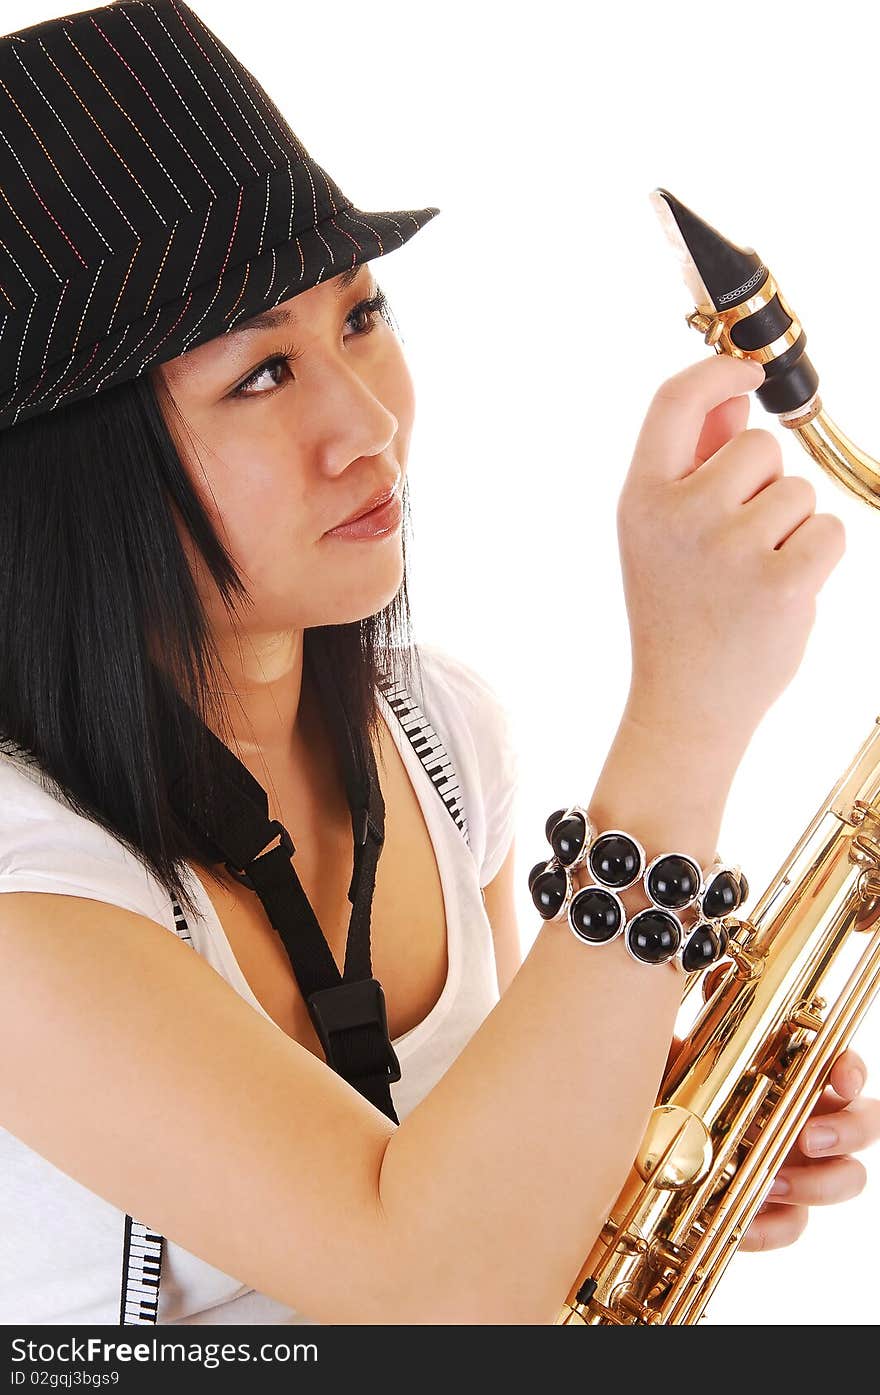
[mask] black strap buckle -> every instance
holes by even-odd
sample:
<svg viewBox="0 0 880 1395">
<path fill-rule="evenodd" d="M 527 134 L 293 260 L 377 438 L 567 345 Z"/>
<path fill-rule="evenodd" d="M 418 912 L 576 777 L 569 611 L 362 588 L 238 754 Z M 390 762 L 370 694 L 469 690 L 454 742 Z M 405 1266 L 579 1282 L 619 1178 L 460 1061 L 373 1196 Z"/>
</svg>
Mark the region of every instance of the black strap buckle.
<svg viewBox="0 0 880 1395">
<path fill-rule="evenodd" d="M 274 830 L 274 834 L 280 835 L 280 846 L 285 850 L 289 857 L 293 857 L 295 849 L 290 832 L 277 820 L 271 820 L 270 827 Z M 257 891 L 251 879 L 244 870 L 237 869 L 227 860 L 225 864 L 226 869 L 232 877 L 250 890 Z M 245 865 L 249 867 L 265 854 L 268 848 L 268 844 L 258 855 Z"/>
<path fill-rule="evenodd" d="M 378 980 L 371 978 L 341 982 L 333 987 L 312 992 L 306 1000 L 312 1021 L 329 1065 L 353 1084 L 358 1078 L 387 1072 L 387 1080 L 392 1083 L 401 1079 L 401 1068 L 389 1036 L 384 992 Z M 368 1041 L 362 1036 L 347 1039 L 344 1046 L 339 1034 L 359 1027 L 372 1027 L 374 1031 Z"/>
</svg>

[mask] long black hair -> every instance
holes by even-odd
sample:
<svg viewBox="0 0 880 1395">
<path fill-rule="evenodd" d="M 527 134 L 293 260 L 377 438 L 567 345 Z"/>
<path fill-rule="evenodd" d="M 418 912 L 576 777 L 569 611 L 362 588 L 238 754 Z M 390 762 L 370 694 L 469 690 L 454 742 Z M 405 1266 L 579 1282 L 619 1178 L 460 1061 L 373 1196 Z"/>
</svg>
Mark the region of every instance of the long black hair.
<svg viewBox="0 0 880 1395">
<path fill-rule="evenodd" d="M 231 748 L 229 714 L 220 692 L 229 686 L 173 517 L 175 508 L 214 580 L 231 620 L 249 593 L 192 486 L 162 413 L 162 383 L 152 369 L 133 379 L 0 432 L 0 751 L 38 765 L 77 812 L 99 824 L 128 847 L 190 916 L 198 915 L 182 878 L 181 861 L 209 862 L 203 841 L 177 813 L 169 796 L 168 751 L 210 810 L 216 789 L 210 730 Z M 371 741 L 381 720 L 375 689 L 381 674 L 392 671 L 408 684 L 418 661 L 406 584 L 406 534 L 411 522 L 407 488 L 403 492 L 404 577 L 397 594 L 380 612 L 357 621 L 306 629 L 303 662 L 333 675 L 356 733 Z M 175 719 L 170 690 L 197 715 L 196 738 Z M 158 644 L 162 664 L 154 662 L 152 643 Z"/>
</svg>

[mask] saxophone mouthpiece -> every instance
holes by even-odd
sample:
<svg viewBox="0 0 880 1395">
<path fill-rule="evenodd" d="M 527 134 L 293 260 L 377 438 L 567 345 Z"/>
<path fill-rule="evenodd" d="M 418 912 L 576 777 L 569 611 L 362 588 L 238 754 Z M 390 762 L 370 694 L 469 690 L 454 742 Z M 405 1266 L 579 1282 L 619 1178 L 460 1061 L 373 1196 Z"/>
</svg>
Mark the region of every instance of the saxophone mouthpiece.
<svg viewBox="0 0 880 1395">
<path fill-rule="evenodd" d="M 773 277 L 754 249 L 731 242 L 665 189 L 657 188 L 649 197 L 681 265 L 683 276 L 697 307 L 688 320 L 718 352 L 757 359 L 765 369 L 765 380 L 755 394 L 766 410 L 777 415 L 800 414 L 817 407 L 818 375 L 805 353 L 806 335 L 779 292 Z"/>
<path fill-rule="evenodd" d="M 740 247 L 729 241 L 666 190 L 658 189 L 652 193 L 651 198 L 666 233 L 687 268 L 689 262 L 694 269 L 703 301 L 716 311 L 734 306 L 754 295 L 767 279 L 769 272 L 753 249 Z"/>
</svg>

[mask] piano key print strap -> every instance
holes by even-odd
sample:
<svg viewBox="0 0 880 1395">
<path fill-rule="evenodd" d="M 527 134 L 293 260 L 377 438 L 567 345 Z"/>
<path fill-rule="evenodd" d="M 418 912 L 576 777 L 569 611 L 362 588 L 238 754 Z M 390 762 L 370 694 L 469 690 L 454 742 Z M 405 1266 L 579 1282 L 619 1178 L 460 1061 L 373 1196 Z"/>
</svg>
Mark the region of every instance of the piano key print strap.
<svg viewBox="0 0 880 1395">
<path fill-rule="evenodd" d="M 443 742 L 424 712 L 401 683 L 385 677 L 378 686 L 418 756 L 441 800 L 463 837 L 469 843 L 468 822 L 464 808 L 461 789 L 454 767 Z M 145 1224 L 126 1214 L 123 1247 L 123 1271 L 120 1306 L 120 1325 L 152 1325 L 157 1324 L 164 1238 Z M 195 949 L 182 909 L 176 900 L 172 900 L 175 934 Z"/>
<path fill-rule="evenodd" d="M 123 1256 L 123 1278 L 120 1315 L 120 1325 L 153 1325 L 157 1320 L 159 1287 L 164 1238 L 153 1232 L 146 1226 L 127 1215 L 125 1221 Z"/>
<path fill-rule="evenodd" d="M 386 677 L 378 682 L 379 689 L 394 713 L 466 843 L 470 843 L 468 822 L 463 805 L 461 788 L 451 760 L 441 739 L 422 709 L 403 685 L 392 678 Z"/>
</svg>

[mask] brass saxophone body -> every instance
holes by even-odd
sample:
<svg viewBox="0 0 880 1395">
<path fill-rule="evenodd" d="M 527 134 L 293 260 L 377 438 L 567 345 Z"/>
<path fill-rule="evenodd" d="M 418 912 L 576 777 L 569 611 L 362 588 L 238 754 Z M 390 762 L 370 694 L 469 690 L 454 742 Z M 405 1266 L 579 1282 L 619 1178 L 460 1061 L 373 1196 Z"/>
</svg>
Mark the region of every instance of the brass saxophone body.
<svg viewBox="0 0 880 1395">
<path fill-rule="evenodd" d="M 708 996 L 665 1075 L 636 1159 L 612 1211 L 555 1321 L 563 1325 L 696 1324 L 825 1084 L 834 1061 L 846 1047 L 880 987 L 880 715 L 873 728 L 746 920 L 727 919 L 730 963 L 708 981 Z M 866 501 L 880 508 L 880 465 L 849 442 L 822 410 L 815 371 L 804 353 L 805 334 L 754 251 L 735 247 L 664 190 L 652 196 L 683 260 L 697 306 L 688 319 L 717 351 L 756 358 L 765 364 L 766 379 L 757 394 L 833 479 Z"/>
</svg>

